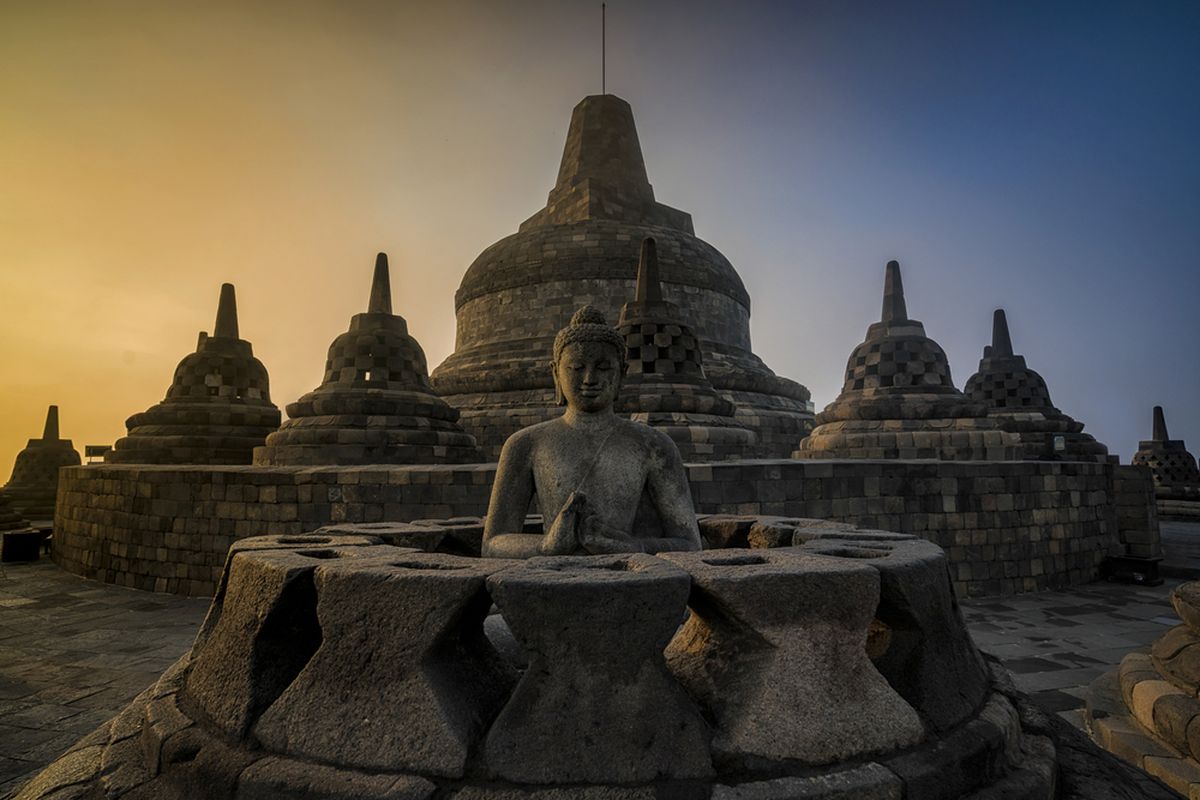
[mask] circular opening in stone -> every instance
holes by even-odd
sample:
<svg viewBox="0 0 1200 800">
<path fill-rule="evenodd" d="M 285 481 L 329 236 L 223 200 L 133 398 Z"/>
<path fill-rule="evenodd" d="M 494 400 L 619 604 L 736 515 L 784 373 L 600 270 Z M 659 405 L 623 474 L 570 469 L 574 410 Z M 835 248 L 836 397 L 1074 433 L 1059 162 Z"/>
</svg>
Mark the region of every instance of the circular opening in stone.
<svg viewBox="0 0 1200 800">
<path fill-rule="evenodd" d="M 340 553 L 332 549 L 318 549 L 316 550 L 306 550 L 296 551 L 298 555 L 316 559 L 335 559 L 341 557 Z"/>
<path fill-rule="evenodd" d="M 849 546 L 839 546 L 837 547 L 823 548 L 820 552 L 824 555 L 847 558 L 865 559 L 885 557 L 890 554 L 891 550 L 873 548 Z"/>
<path fill-rule="evenodd" d="M 417 570 L 438 571 L 455 571 L 465 569 L 465 566 L 440 563 L 429 563 L 414 561 L 402 561 L 398 562 L 394 562 L 390 565 L 396 568 Z"/>
<path fill-rule="evenodd" d="M 702 558 L 703 563 L 711 566 L 730 567 L 758 565 L 768 564 L 767 558 L 760 555 L 747 554 L 745 555 L 735 555 L 721 556 Z"/>
<path fill-rule="evenodd" d="M 306 544 L 311 545 L 328 544 L 333 540 L 329 537 L 313 536 L 280 536 L 276 541 L 281 544 Z"/>
</svg>

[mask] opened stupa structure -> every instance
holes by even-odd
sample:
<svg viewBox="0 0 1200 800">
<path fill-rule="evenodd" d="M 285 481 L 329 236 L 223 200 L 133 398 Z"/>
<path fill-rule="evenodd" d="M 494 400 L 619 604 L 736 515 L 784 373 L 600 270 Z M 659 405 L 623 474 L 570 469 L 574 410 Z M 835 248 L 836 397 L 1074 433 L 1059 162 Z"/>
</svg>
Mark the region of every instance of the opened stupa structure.
<svg viewBox="0 0 1200 800">
<path fill-rule="evenodd" d="M 954 386 L 944 350 L 926 334 L 922 323 L 908 317 L 899 262 L 891 261 L 886 266 L 884 299 L 880 322 L 870 324 L 865 340 L 849 356 L 842 393 L 816 417 L 817 426 L 792 455 L 799 459 L 863 458 L 877 459 L 1008 460 L 1014 458 L 1017 436 L 1002 430 L 997 422 L 988 418 L 987 406 L 967 397 Z"/>
<path fill-rule="evenodd" d="M 431 391 L 424 351 L 408 331 L 406 319 L 392 312 L 389 268 L 386 253 L 377 254 L 367 313 L 354 314 L 348 331 L 338 336 L 329 348 L 322 385 L 287 406 L 288 420 L 254 452 L 254 463 L 259 466 L 468 463 L 483 461 L 472 437 L 457 425 L 459 413 Z"/>
<path fill-rule="evenodd" d="M 487 457 L 495 459 L 504 440 L 516 430 L 562 413 L 554 402 L 554 388 L 548 368 L 554 335 L 580 306 L 592 304 L 612 319 L 635 288 L 629 265 L 637 258 L 640 242 L 649 235 L 656 240 L 664 298 L 675 304 L 698 338 L 707 376 L 715 390 L 735 405 L 736 418 L 757 435 L 757 456 L 785 457 L 811 426 L 812 412 L 807 388 L 774 374 L 752 351 L 749 332 L 750 298 L 738 273 L 719 251 L 695 235 L 690 215 L 657 202 L 647 174 L 630 104 L 614 95 L 587 96 L 573 111 L 556 184 L 545 207 L 522 223 L 518 231 L 485 249 L 468 269 L 455 296 L 457 330 L 455 351 L 432 373 L 432 388 L 462 412 L 462 426 L 474 436 Z"/>
<path fill-rule="evenodd" d="M 212 336 L 201 331 L 196 351 L 186 356 L 176 368 L 172 382 L 163 401 L 126 420 L 128 432 L 105 456 L 106 463 L 171 464 L 251 464 L 253 449 L 280 425 L 280 411 L 270 400 L 268 372 L 262 363 L 253 356 L 251 343 L 240 338 L 234 285 L 226 283 L 221 288 L 217 316 Z"/>
<path fill-rule="evenodd" d="M 1027 367 L 1024 356 L 1014 354 L 1005 311 L 997 308 L 993 316 L 992 345 L 986 346 L 977 372 L 968 379 L 963 392 L 967 397 L 988 407 L 990 417 L 997 420 L 1005 430 L 1015 433 L 1020 439 L 1019 458 L 1028 460 L 1107 461 L 1107 448 L 1083 431 L 1084 425 L 1063 413 L 1052 404 L 1046 382 L 1039 373 Z"/>
<path fill-rule="evenodd" d="M 60 439 L 58 406 L 52 404 L 48 409 L 42 437 L 29 439 L 26 448 L 18 453 L 10 479 L 4 488 L 4 493 L 14 510 L 28 520 L 44 521 L 53 520 L 58 483 L 58 472 L 61 467 L 80 465 L 81 459 L 70 439 Z"/>
<path fill-rule="evenodd" d="M 705 374 L 699 342 L 691 328 L 681 319 L 679 309 L 663 297 L 655 240 L 648 237 L 643 240 L 636 281 L 635 299 L 622 307 L 617 327 L 626 344 L 628 368 L 616 406 L 617 412 L 662 431 L 674 441 L 685 461 L 706 461 L 751 457 L 756 443 L 756 435 L 735 418 L 735 404 L 718 393 Z"/>
</svg>

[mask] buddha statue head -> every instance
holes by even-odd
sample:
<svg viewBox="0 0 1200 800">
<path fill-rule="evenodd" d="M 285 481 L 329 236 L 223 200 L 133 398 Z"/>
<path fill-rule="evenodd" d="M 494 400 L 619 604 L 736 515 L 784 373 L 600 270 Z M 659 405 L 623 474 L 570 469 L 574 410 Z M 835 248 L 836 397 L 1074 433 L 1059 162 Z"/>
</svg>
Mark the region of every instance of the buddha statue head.
<svg viewBox="0 0 1200 800">
<path fill-rule="evenodd" d="M 616 329 L 609 325 L 600 311 L 589 305 L 581 308 L 573 315 L 568 325 L 559 331 L 554 342 L 552 368 L 558 406 L 564 405 L 583 413 L 596 413 L 612 407 L 620 390 L 621 382 L 628 366 L 624 339 Z"/>
</svg>

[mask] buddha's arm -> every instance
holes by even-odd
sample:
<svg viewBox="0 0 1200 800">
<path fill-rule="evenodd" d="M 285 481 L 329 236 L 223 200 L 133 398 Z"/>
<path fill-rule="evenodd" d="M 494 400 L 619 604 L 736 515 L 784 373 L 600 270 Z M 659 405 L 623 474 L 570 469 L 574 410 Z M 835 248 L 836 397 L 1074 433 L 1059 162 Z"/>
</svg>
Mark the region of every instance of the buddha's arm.
<svg viewBox="0 0 1200 800">
<path fill-rule="evenodd" d="M 668 440 L 659 447 L 648 472 L 647 485 L 650 497 L 658 513 L 663 529 L 664 537 L 642 540 L 645 551 L 650 553 L 668 551 L 694 551 L 703 549 L 688 481 L 677 447 Z"/>
<path fill-rule="evenodd" d="M 523 534 L 524 521 L 534 492 L 529 438 L 518 433 L 507 440 L 502 449 L 492 490 L 484 530 L 482 553 L 483 557 L 516 558 L 528 558 L 539 554 L 539 546 L 543 537 L 538 534 Z"/>
</svg>

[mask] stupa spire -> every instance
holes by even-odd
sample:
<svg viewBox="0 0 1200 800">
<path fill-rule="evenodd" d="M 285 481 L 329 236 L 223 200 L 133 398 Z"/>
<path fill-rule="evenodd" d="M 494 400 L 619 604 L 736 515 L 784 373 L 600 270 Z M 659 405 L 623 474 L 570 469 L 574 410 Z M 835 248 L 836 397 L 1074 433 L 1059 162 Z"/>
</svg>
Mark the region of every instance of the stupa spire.
<svg viewBox="0 0 1200 800">
<path fill-rule="evenodd" d="M 590 179 L 619 189 L 630 195 L 652 201 L 653 193 L 648 178 L 631 107 L 625 100 L 610 94 L 587 96 L 573 111 L 556 185 L 561 190 Z"/>
<path fill-rule="evenodd" d="M 900 268 L 898 261 L 893 260 L 888 262 L 886 266 L 885 283 L 881 322 L 886 323 L 908 321 Z"/>
<path fill-rule="evenodd" d="M 225 282 L 221 287 L 217 315 L 212 338 L 240 339 L 239 333 L 235 292 L 234 285 Z"/>
<path fill-rule="evenodd" d="M 1155 406 L 1153 410 L 1153 426 L 1152 441 L 1164 442 L 1169 440 L 1168 430 L 1165 421 L 1165 417 L 1161 406 Z"/>
<path fill-rule="evenodd" d="M 655 238 L 647 237 L 642 241 L 635 293 L 635 302 L 642 303 L 658 303 L 663 299 Z"/>
<path fill-rule="evenodd" d="M 59 418 L 57 405 L 50 405 L 47 412 L 42 439 L 46 441 L 59 441 Z"/>
<path fill-rule="evenodd" d="M 990 357 L 1010 357 L 1014 354 L 1005 312 L 1002 308 L 994 310 L 993 322 L 992 343 Z"/>
<path fill-rule="evenodd" d="M 389 267 L 386 252 L 377 253 L 367 313 L 392 314 L 392 309 Z"/>
</svg>

